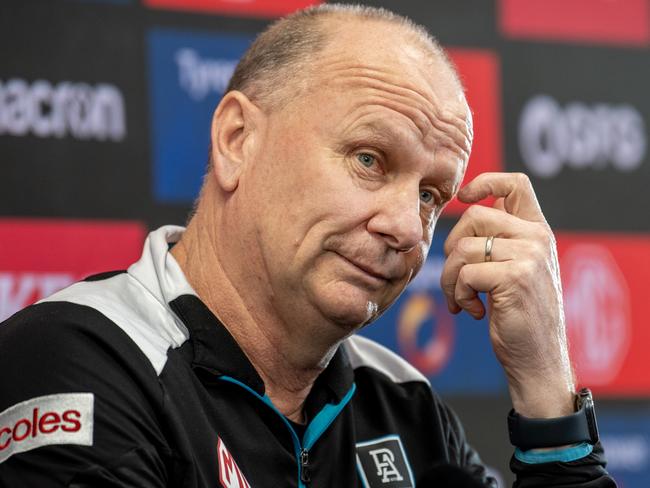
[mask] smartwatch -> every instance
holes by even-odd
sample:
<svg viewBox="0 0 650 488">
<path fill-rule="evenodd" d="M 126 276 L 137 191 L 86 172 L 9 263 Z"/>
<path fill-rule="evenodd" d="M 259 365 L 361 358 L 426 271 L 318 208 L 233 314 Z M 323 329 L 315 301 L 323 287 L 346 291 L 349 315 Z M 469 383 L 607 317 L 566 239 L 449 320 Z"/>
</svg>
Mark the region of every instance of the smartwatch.
<svg viewBox="0 0 650 488">
<path fill-rule="evenodd" d="M 528 418 L 519 414 L 512 409 L 508 416 L 508 425 L 510 440 L 513 445 L 524 451 L 535 448 L 555 447 L 581 443 L 594 444 L 598 442 L 599 437 L 595 414 L 593 398 L 590 389 L 582 388 L 576 396 L 575 403 L 576 412 L 568 416 L 553 418 Z"/>
</svg>

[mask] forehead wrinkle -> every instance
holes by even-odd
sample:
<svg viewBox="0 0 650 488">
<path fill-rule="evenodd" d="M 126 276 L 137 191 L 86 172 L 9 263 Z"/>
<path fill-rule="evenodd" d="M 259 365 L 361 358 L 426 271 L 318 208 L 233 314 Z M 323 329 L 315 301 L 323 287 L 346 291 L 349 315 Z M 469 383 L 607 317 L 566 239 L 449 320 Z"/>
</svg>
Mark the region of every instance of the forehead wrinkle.
<svg viewBox="0 0 650 488">
<path fill-rule="evenodd" d="M 393 78 L 382 70 L 369 67 L 345 67 L 326 72 L 323 83 L 343 88 L 358 87 L 369 92 L 374 92 L 374 96 L 383 97 L 387 101 L 393 99 L 393 108 L 405 114 L 412 120 L 419 131 L 423 140 L 427 138 L 432 129 L 436 129 L 435 136 L 442 137 L 443 144 L 457 150 L 468 156 L 471 148 L 471 127 L 466 118 L 466 114 L 459 115 L 450 110 L 443 110 L 435 94 L 431 91 L 425 94 L 421 93 L 417 87 L 404 85 L 403 75 L 399 81 L 403 84 L 397 84 Z"/>
<path fill-rule="evenodd" d="M 360 98 L 355 107 L 359 109 L 372 106 L 381 106 L 402 114 L 406 119 L 417 131 L 420 135 L 420 139 L 425 146 L 440 147 L 446 148 L 459 155 L 465 158 L 469 158 L 469 141 L 453 130 L 455 126 L 446 123 L 436 118 L 430 118 L 423 114 L 421 110 L 415 108 L 410 104 L 403 103 L 399 100 L 392 100 L 384 96 L 381 91 L 369 90 L 368 95 Z"/>
<path fill-rule="evenodd" d="M 346 138 L 359 143 L 367 142 L 378 146 L 378 148 L 390 154 L 399 146 L 400 153 L 405 149 L 414 148 L 419 141 L 414 137 L 412 133 L 402 127 L 398 127 L 393 124 L 385 124 L 382 119 L 377 119 L 375 114 L 368 112 L 357 115 L 355 111 L 353 120 L 343 128 L 341 132 Z M 369 108 L 366 104 L 358 108 L 365 109 Z M 413 123 L 407 118 L 408 122 Z"/>
</svg>

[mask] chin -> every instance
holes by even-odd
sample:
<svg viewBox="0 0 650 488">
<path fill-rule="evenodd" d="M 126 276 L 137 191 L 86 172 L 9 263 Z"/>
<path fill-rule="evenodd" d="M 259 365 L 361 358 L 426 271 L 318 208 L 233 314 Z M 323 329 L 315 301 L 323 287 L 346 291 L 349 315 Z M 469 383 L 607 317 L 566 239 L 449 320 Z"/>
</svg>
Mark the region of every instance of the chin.
<svg viewBox="0 0 650 488">
<path fill-rule="evenodd" d="M 380 308 L 376 300 L 364 293 L 357 290 L 348 291 L 331 294 L 320 294 L 318 298 L 317 306 L 323 316 L 334 323 L 350 332 L 362 327 L 372 321 L 378 316 L 378 312 Z"/>
</svg>

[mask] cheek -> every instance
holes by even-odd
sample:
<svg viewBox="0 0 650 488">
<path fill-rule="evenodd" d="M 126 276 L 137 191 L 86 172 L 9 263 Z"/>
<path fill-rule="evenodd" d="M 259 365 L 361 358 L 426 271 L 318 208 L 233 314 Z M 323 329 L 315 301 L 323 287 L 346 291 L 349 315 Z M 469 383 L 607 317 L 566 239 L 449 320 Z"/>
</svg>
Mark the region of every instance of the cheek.
<svg viewBox="0 0 650 488">
<path fill-rule="evenodd" d="M 423 265 L 426 260 L 430 247 L 428 243 L 423 242 L 410 253 L 411 254 L 408 258 L 407 262 L 407 266 L 410 271 L 410 277 L 408 278 L 408 282 L 412 281 L 414 277 L 418 274 Z"/>
</svg>

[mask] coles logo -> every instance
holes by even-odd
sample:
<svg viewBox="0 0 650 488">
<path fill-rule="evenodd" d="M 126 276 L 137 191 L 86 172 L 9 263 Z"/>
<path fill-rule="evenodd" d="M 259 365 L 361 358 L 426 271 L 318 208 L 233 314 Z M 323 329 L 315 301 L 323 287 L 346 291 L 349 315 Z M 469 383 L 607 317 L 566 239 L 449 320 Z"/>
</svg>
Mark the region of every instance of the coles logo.
<svg viewBox="0 0 650 488">
<path fill-rule="evenodd" d="M 219 476 L 220 482 L 223 488 L 250 488 L 250 485 L 244 476 L 234 459 L 221 439 L 218 436 L 217 449 L 219 468 Z"/>
<path fill-rule="evenodd" d="M 196 11 L 267 17 L 274 17 L 288 14 L 296 10 L 321 3 L 319 0 L 284 0 L 280 1 L 276 0 L 144 0 L 144 3 L 150 7 L 159 8 Z"/>
<path fill-rule="evenodd" d="M 252 41 L 252 36 L 203 34 L 158 28 L 149 32 L 148 39 L 150 86 L 150 120 L 154 169 L 154 195 L 158 201 L 176 203 L 193 201 L 198 193 L 207 163 L 211 120 L 214 111 L 226 89 L 233 72 L 241 56 Z"/>
<path fill-rule="evenodd" d="M 139 258 L 145 237 L 145 229 L 141 224 L 134 222 L 97 222 L 87 221 L 0 219 L 0 322 L 19 310 L 89 275 L 105 271 L 124 269 Z"/>
<path fill-rule="evenodd" d="M 65 81 L 55 84 L 45 80 L 36 80 L 32 84 L 18 77 L 4 82 L 0 79 L 0 134 L 7 134 L 13 136 L 24 136 L 29 134 L 42 138 L 53 137 L 57 138 L 70 137 L 81 140 L 122 141 L 127 135 L 124 97 L 116 86 L 104 83 L 93 86 L 86 83 Z"/>
<path fill-rule="evenodd" d="M 552 97 L 545 95 L 538 95 L 529 100 L 524 106 L 519 122 L 519 145 L 523 160 L 534 176 L 545 178 L 554 177 L 566 166 L 576 170 L 587 169 L 603 170 L 610 166 L 620 172 L 630 172 L 638 169 L 645 159 L 647 152 L 646 124 L 640 112 L 632 105 L 597 104 L 589 105 L 579 102 L 572 102 L 563 107 Z"/>
<path fill-rule="evenodd" d="M 41 446 L 59 444 L 70 444 L 90 446 L 93 444 L 93 420 L 94 397 L 92 393 L 66 393 L 39 397 L 22 402 L 9 408 L 0 414 L 0 463 L 14 454 L 27 451 Z"/>
<path fill-rule="evenodd" d="M 571 354 L 576 366 L 580 382 L 596 386 L 609 383 L 618 375 L 630 345 L 632 330 L 629 289 L 624 276 L 607 248 L 597 245 L 581 244 L 570 247 L 563 253 L 561 264 L 563 279 L 568 338 L 572 349 Z"/>
<path fill-rule="evenodd" d="M 449 48 L 449 56 L 457 68 L 466 91 L 467 100 L 473 114 L 474 127 L 473 131 L 475 136 L 468 167 L 465 175 L 464 182 L 468 182 L 478 175 L 485 172 L 498 172 L 503 171 L 501 105 L 500 97 L 501 89 L 499 58 L 496 52 L 486 50 L 455 48 Z M 444 215 L 459 215 L 467 206 L 454 198 L 444 210 Z"/>
</svg>

